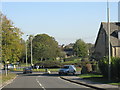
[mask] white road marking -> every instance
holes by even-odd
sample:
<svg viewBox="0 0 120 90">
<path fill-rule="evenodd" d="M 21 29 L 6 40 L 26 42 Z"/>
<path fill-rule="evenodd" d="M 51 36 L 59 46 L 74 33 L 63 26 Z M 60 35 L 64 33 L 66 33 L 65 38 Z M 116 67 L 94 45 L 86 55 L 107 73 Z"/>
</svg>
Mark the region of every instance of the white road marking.
<svg viewBox="0 0 120 90">
<path fill-rule="evenodd" d="M 65 82 L 78 86 L 81 86 L 79 84 L 73 83 L 69 81 L 61 79 L 59 76 L 58 78 L 64 81 Z M 83 87 L 88 88 L 90 87 L 88 87 L 81 85 Z"/>
<path fill-rule="evenodd" d="M 55 77 L 65 82 L 78 86 L 81 86 L 78 84 L 69 82 L 69 81 L 64 80 L 59 77 Z M 38 76 L 37 75 L 36 80 L 42 88 L 44 90 L 46 90 L 44 86 L 43 88 L 43 85 L 39 82 L 38 77 L 42 77 L 43 76 Z M 89 89 L 91 88 L 81 85 L 82 87 L 89 88 Z"/>
<path fill-rule="evenodd" d="M 36 79 L 37 83 L 41 86 L 43 90 L 46 90 L 44 86 L 43 88 L 43 85 L 39 82 L 38 77 L 41 77 L 40 76 L 36 77 Z"/>
<path fill-rule="evenodd" d="M 6 82 L 5 82 L 3 86 L 1 84 L 0 90 L 6 86 L 12 83 L 18 76 L 17 74 L 13 79 L 11 79 Z M 2 84 L 3 84 L 3 83 L 2 82 Z"/>
</svg>

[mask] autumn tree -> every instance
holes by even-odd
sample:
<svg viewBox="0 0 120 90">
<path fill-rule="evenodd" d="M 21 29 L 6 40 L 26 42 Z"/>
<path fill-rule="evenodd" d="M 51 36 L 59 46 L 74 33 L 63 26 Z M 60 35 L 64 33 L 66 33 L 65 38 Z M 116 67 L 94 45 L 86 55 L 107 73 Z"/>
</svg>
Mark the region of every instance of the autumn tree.
<svg viewBox="0 0 120 90">
<path fill-rule="evenodd" d="M 19 28 L 15 27 L 14 26 L 12 21 L 8 19 L 7 18 L 7 17 L 1 14 L 0 17 L 1 15 L 2 25 L 2 29 L 1 27 L 2 35 L 2 59 L 4 62 L 9 61 L 11 63 L 15 63 L 13 62 L 19 61 L 24 51 L 24 43 L 22 42 L 21 35 L 23 34 L 20 30 Z"/>
</svg>

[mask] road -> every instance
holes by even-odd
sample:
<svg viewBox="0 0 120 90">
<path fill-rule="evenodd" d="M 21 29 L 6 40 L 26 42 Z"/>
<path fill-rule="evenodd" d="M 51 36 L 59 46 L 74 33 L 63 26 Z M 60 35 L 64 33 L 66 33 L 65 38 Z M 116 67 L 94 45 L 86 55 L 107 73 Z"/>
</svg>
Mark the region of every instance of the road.
<svg viewBox="0 0 120 90">
<path fill-rule="evenodd" d="M 44 75 L 39 73 L 27 74 L 23 74 L 19 72 L 18 76 L 17 77 L 14 81 L 3 88 L 3 90 L 6 88 L 41 88 L 41 90 L 46 90 L 52 88 L 60 88 L 58 89 L 63 88 L 67 88 L 71 89 L 69 88 L 75 88 L 73 89 L 78 88 L 89 88 L 85 86 L 84 86 L 69 82 L 69 81 L 62 80 L 57 74 Z"/>
</svg>

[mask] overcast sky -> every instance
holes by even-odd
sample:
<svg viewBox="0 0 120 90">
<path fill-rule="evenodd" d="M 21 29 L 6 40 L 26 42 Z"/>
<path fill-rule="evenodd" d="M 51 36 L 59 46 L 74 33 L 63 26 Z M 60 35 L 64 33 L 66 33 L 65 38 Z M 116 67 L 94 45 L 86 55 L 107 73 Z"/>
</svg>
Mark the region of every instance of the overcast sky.
<svg viewBox="0 0 120 90">
<path fill-rule="evenodd" d="M 23 38 L 26 40 L 27 39 L 26 35 L 29 34 L 27 35 L 33 34 L 33 35 L 46 33 L 47 34 L 54 37 L 59 44 L 65 44 L 74 43 L 77 39 L 81 38 L 82 39 L 86 42 L 91 43 L 95 43 L 96 38 L 100 25 L 101 22 L 106 22 L 107 20 L 106 15 L 107 17 L 107 11 L 106 6 L 107 8 L 107 3 L 105 2 L 3 2 L 2 5 L 2 10 L 3 14 L 7 16 L 8 18 L 14 22 L 14 25 L 21 29 L 22 32 L 24 32 Z M 110 5 L 110 21 L 113 22 L 118 21 L 118 3 L 116 2 L 111 2 Z"/>
</svg>

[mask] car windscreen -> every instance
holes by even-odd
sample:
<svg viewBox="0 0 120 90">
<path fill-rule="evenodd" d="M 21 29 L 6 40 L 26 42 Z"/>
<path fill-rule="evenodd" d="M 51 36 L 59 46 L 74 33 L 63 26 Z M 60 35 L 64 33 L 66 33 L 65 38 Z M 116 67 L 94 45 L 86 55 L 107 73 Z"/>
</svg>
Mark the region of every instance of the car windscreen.
<svg viewBox="0 0 120 90">
<path fill-rule="evenodd" d="M 69 66 L 65 66 L 62 68 L 67 69 L 69 68 Z"/>
<path fill-rule="evenodd" d="M 8 64 L 8 66 L 14 66 L 12 64 Z"/>
</svg>

